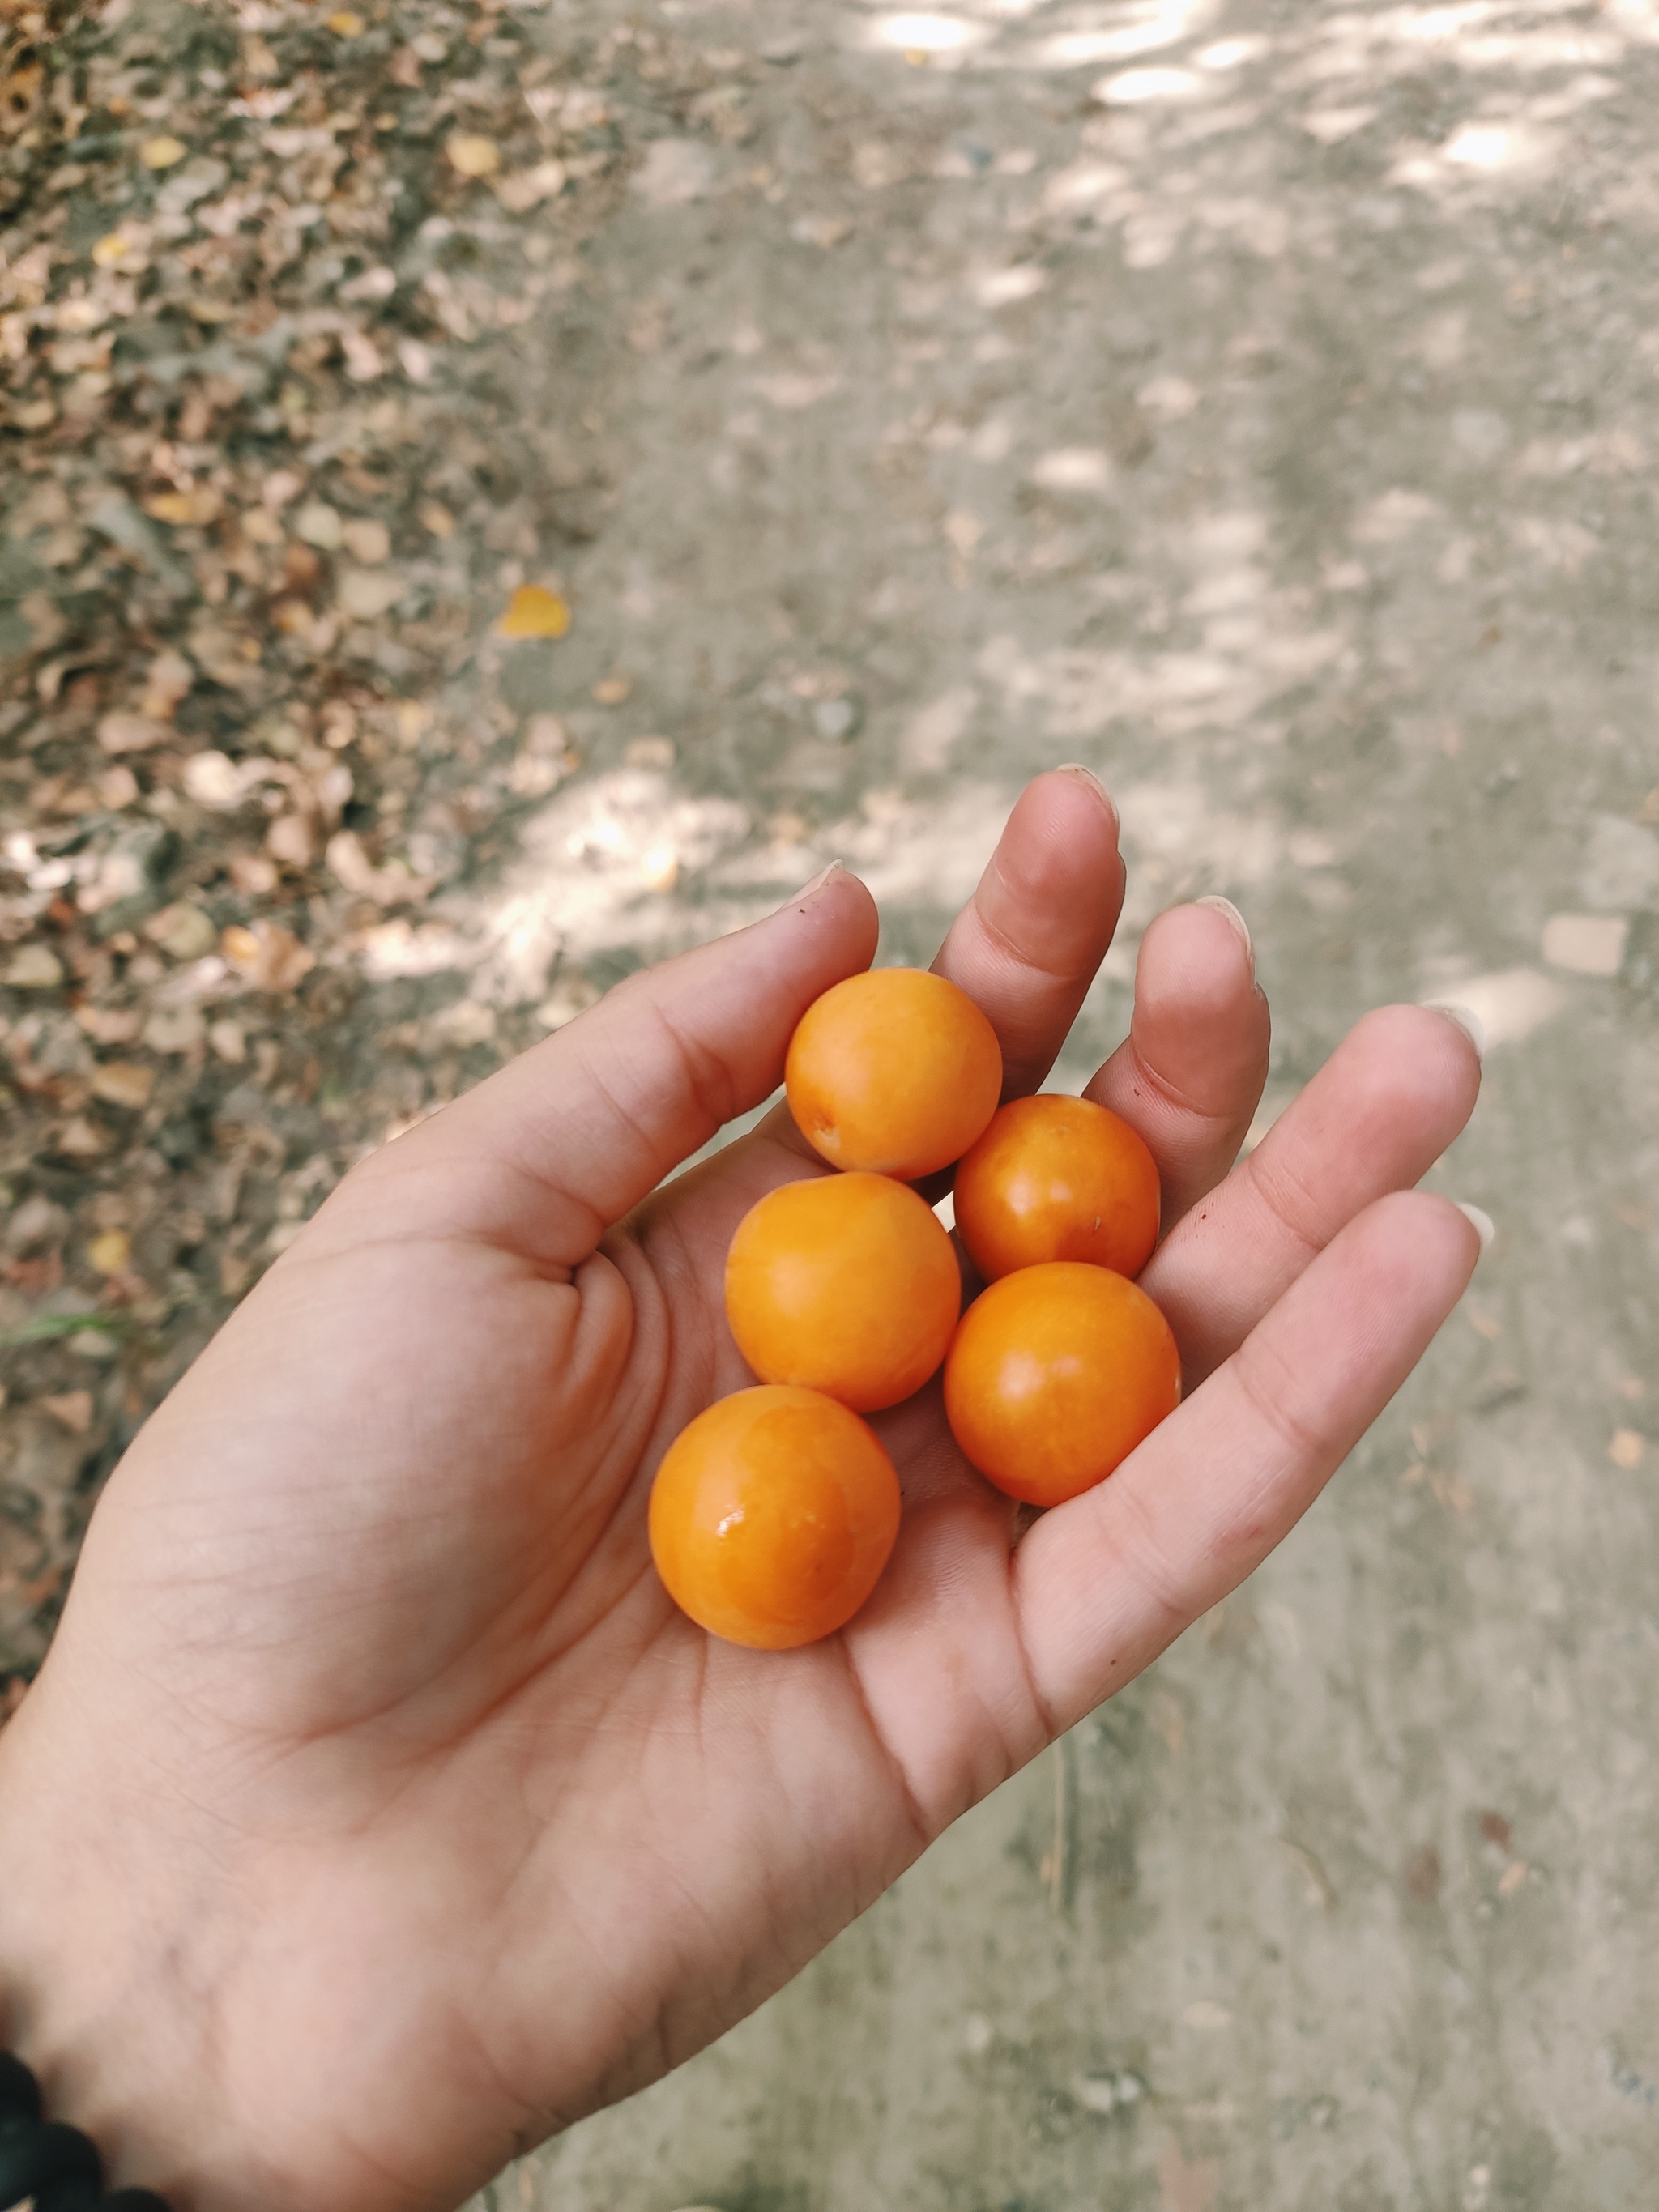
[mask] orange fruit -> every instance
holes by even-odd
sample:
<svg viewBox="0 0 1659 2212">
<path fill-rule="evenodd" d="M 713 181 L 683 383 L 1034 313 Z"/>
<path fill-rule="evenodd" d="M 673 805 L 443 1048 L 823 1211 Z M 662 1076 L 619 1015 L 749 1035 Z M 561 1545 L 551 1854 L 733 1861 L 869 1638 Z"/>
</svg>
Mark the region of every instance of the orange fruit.
<svg viewBox="0 0 1659 2212">
<path fill-rule="evenodd" d="M 817 1177 L 781 1186 L 757 1202 L 743 1219 L 731 1244 L 725 1277 L 726 1310 L 738 1347 L 761 1380 L 819 1389 L 859 1412 L 894 1405 L 921 1387 L 944 1359 L 961 1310 L 961 1273 L 949 1236 L 926 1202 L 904 1183 L 862 1172 Z"/>
<path fill-rule="evenodd" d="M 958 1159 L 981 1134 L 996 1109 L 1002 1080 L 1001 1053 L 990 1022 L 966 994 L 941 976 L 914 969 L 884 967 L 848 978 L 823 993 L 808 1009 L 794 1031 L 786 1060 L 786 1086 L 790 1109 L 803 1135 L 826 1160 L 842 1169 L 869 1170 L 907 1180 L 929 1174 Z"/>
<path fill-rule="evenodd" d="M 1153 1157 L 1138 1132 L 1115 1113 L 1086 1099 L 1042 1094 L 1003 1105 L 958 1166 L 955 1182 L 955 1218 L 963 1245 L 979 1272 L 988 1282 L 1020 1268 L 1053 1261 L 1082 1261 L 1133 1278 L 1147 1262 L 1157 1241 L 1160 1212 L 1159 1176 Z"/>
<path fill-rule="evenodd" d="M 890 1553 L 900 1524 L 900 1492 L 891 1461 L 867 1425 L 842 1405 L 811 1389 L 763 1384 L 727 1396 L 696 1418 L 674 1442 L 658 1468 L 648 1508 L 651 1549 L 661 1578 L 678 1606 L 711 1634 L 753 1649 L 786 1649 L 815 1641 L 842 1627 L 871 1594 Z"/>
<path fill-rule="evenodd" d="M 969 1462 L 1007 1495 L 1039 1505 L 1054 1505 L 1101 1482 L 1175 1407 L 1180 1397 L 1180 1358 L 1169 1325 L 1154 1303 L 1127 1278 L 1085 1262 L 1053 1261 L 1018 1270 L 992 1283 L 963 1315 L 946 1360 L 944 1388 L 947 1419 Z"/>
</svg>

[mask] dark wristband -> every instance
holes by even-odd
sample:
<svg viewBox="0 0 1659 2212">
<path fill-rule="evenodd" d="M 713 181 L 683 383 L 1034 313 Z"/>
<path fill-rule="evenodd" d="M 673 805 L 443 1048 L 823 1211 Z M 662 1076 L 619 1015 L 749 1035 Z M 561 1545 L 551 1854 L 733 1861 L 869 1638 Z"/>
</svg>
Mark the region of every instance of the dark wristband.
<svg viewBox="0 0 1659 2212">
<path fill-rule="evenodd" d="M 146 2189 L 130 2188 L 104 2195 L 101 2160 L 90 2139 L 75 2127 L 45 2121 L 39 2085 L 30 2069 L 10 2052 L 0 2051 L 0 2207 L 32 2200 L 35 2212 L 169 2212 L 164 2200 Z"/>
</svg>

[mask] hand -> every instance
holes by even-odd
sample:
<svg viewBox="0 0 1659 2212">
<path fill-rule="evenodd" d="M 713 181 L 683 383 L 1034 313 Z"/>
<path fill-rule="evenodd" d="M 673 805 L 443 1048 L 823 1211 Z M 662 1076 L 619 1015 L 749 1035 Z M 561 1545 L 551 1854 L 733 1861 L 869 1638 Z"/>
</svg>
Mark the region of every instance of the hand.
<svg viewBox="0 0 1659 2212">
<path fill-rule="evenodd" d="M 877 918 L 862 885 L 836 871 L 767 920 L 643 975 L 349 1176 L 139 1436 L 101 1499 L 50 1660 L 0 1745 L 0 2035 L 42 2069 L 52 2105 L 94 2134 L 120 2177 L 167 2191 L 179 2212 L 364 2212 L 453 2205 L 520 2150 L 681 2061 L 780 1986 L 960 1814 L 1137 1672 L 1279 1540 L 1410 1370 L 1468 1279 L 1479 1240 L 1458 1209 L 1408 1189 L 1463 1125 L 1479 1084 L 1475 1053 L 1449 1021 L 1411 1007 L 1368 1016 L 1249 1158 L 1231 1171 L 1266 1072 L 1268 1014 L 1234 921 L 1202 904 L 1164 915 L 1142 941 L 1132 1035 L 1089 1086 L 1145 1134 L 1164 1173 L 1166 1237 L 1144 1277 L 1182 1341 L 1190 1395 L 1109 1481 L 1030 1527 L 961 1461 L 933 1387 L 879 1421 L 907 1496 L 900 1543 L 874 1599 L 840 1637 L 783 1655 L 713 1642 L 666 1600 L 645 1542 L 651 1473 L 673 1436 L 712 1399 L 746 1382 L 720 1310 L 724 1248 L 743 1211 L 779 1182 L 821 1170 L 784 1113 L 662 1188 L 678 1163 L 779 1083 L 787 1036 L 811 1000 L 872 957 Z M 1108 945 L 1123 892 L 1115 817 L 1091 777 L 1056 771 L 1030 787 L 937 963 L 981 1003 L 1001 1035 L 1011 1095 L 1041 1083 Z"/>
</svg>

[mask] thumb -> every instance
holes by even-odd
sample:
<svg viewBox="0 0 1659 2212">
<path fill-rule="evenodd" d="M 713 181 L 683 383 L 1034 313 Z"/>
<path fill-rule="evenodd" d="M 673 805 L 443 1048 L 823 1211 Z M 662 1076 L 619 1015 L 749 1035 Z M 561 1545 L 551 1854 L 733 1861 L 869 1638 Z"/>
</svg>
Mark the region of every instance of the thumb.
<svg viewBox="0 0 1659 2212">
<path fill-rule="evenodd" d="M 629 978 L 564 1029 L 526 1053 L 459 1101 L 378 1153 L 336 1196 L 340 1227 L 361 1233 L 365 1224 L 358 1208 L 338 1206 L 355 1182 L 362 1201 L 382 1205 L 395 1185 L 398 1236 L 467 1236 L 501 1243 L 551 1267 L 578 1267 L 605 1233 L 726 1121 L 760 1103 L 781 1080 L 788 1039 L 808 1005 L 836 981 L 870 965 L 878 934 L 875 904 L 863 884 L 836 864 L 766 919 Z"/>
</svg>

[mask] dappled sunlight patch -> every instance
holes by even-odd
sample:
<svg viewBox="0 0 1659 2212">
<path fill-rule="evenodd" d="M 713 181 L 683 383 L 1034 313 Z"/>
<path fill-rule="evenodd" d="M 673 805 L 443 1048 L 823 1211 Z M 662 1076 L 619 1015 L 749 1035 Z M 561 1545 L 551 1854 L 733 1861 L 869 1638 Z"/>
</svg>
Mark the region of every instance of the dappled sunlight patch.
<svg viewBox="0 0 1659 2212">
<path fill-rule="evenodd" d="M 1438 502 L 1425 494 L 1404 487 L 1394 487 L 1369 501 L 1355 519 L 1352 534 L 1358 544 L 1377 546 L 1396 544 L 1419 528 L 1443 514 Z"/>
<path fill-rule="evenodd" d="M 1072 215 L 1106 206 L 1131 183 L 1130 172 L 1120 165 L 1083 160 L 1055 173 L 1046 182 L 1043 193 L 1044 212 L 1058 216 Z"/>
<path fill-rule="evenodd" d="M 959 781 L 938 799 L 909 796 L 897 788 L 866 792 L 857 814 L 831 826 L 820 842 L 833 847 L 860 875 L 884 908 L 895 909 L 907 906 L 946 914 L 968 898 L 995 846 L 1018 787 L 1004 781 Z"/>
<path fill-rule="evenodd" d="M 1100 736 L 1117 725 L 1165 738 L 1247 720 L 1277 690 L 1339 660 L 1345 648 L 1336 634 L 1298 626 L 1276 629 L 1255 618 L 1216 639 L 1214 650 L 1181 650 L 1140 656 L 1114 649 L 1057 648 L 1028 655 L 1010 638 L 993 639 L 979 657 L 979 672 L 1003 689 L 1005 713 L 1028 715 L 1034 710 L 1044 737 L 1058 744 Z"/>
<path fill-rule="evenodd" d="M 1198 100 L 1210 96 L 1212 88 L 1198 72 L 1171 67 L 1144 67 L 1122 71 L 1103 78 L 1094 86 L 1091 97 L 1106 106 L 1127 106 L 1151 103 L 1166 104 Z"/>
<path fill-rule="evenodd" d="M 1124 818 L 1123 848 L 1129 871 L 1123 927 L 1137 935 L 1157 913 L 1170 903 L 1214 890 L 1246 891 L 1268 884 L 1287 864 L 1283 831 L 1270 811 L 1243 809 L 1221 803 L 1198 777 L 1127 782 L 1117 793 Z"/>
<path fill-rule="evenodd" d="M 665 774 L 624 769 L 573 785 L 529 819 L 523 830 L 520 857 L 497 884 L 452 890 L 429 920 L 393 919 L 357 933 L 345 948 L 370 980 L 380 981 L 467 970 L 469 997 L 483 1006 L 522 1006 L 543 998 L 554 963 L 624 948 L 650 958 L 732 925 L 732 915 L 712 917 L 701 908 L 702 872 L 747 838 L 751 821 L 747 809 L 724 799 L 696 799 L 676 792 Z"/>
<path fill-rule="evenodd" d="M 1431 188 L 1460 181 L 1534 179 L 1552 173 L 1564 149 L 1559 136 L 1525 123 L 1474 120 L 1458 126 L 1439 147 L 1403 152 L 1389 173 L 1391 182 Z"/>
<path fill-rule="evenodd" d="M 729 916 L 726 926 L 766 913 L 831 854 L 860 876 L 884 908 L 946 913 L 967 900 L 994 847 L 1018 787 L 1003 782 L 973 781 L 956 783 L 941 797 L 914 797 L 899 786 L 878 787 L 864 793 L 856 810 L 817 832 L 811 845 L 749 845 L 719 860 L 707 872 L 706 890 Z"/>
<path fill-rule="evenodd" d="M 1115 474 L 1109 455 L 1098 447 L 1068 447 L 1052 449 L 1036 459 L 1031 470 L 1031 482 L 1040 489 L 1061 493 L 1088 494 L 1103 492 L 1110 487 Z"/>
<path fill-rule="evenodd" d="M 1308 109 L 1300 118 L 1303 128 L 1323 145 L 1334 145 L 1368 126 L 1375 120 L 1379 112 L 1376 106 L 1369 103 Z"/>
<path fill-rule="evenodd" d="M 1131 60 L 1190 40 L 1209 26 L 1221 12 L 1216 0 L 1152 0 L 1152 4 L 1131 6 L 1088 6 L 1071 10 L 1072 21 L 1030 46 L 1020 58 L 1024 65 L 1044 70 L 1059 71 Z"/>
<path fill-rule="evenodd" d="M 1561 985 L 1535 968 L 1519 966 L 1498 971 L 1457 977 L 1430 994 L 1431 1000 L 1450 1000 L 1468 1008 L 1479 1020 L 1488 1048 L 1521 1042 L 1555 1018 L 1568 1005 L 1568 993 Z"/>
<path fill-rule="evenodd" d="M 863 29 L 860 42 L 872 48 L 903 56 L 919 55 L 936 63 L 947 63 L 987 43 L 992 34 L 987 27 L 960 15 L 933 11 L 906 11 L 878 15 Z"/>
<path fill-rule="evenodd" d="M 1507 527 L 1514 544 L 1547 568 L 1571 577 L 1577 576 L 1600 547 L 1600 540 L 1589 531 L 1567 517 L 1523 514 L 1510 517 Z"/>
</svg>

